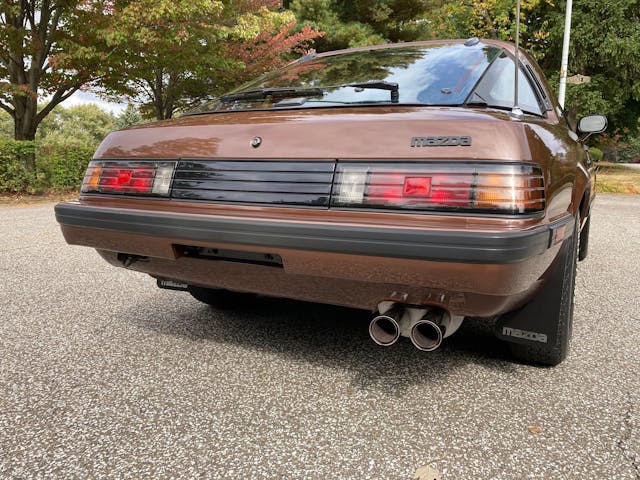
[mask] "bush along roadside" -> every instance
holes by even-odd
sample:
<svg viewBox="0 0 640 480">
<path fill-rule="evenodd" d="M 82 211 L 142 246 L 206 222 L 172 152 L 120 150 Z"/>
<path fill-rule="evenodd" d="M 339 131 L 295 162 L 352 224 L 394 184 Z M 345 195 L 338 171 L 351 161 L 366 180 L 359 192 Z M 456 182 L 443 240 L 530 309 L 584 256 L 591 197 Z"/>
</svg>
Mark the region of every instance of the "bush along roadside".
<svg viewBox="0 0 640 480">
<path fill-rule="evenodd" d="M 59 191 L 80 188 L 85 172 L 95 150 L 95 147 L 81 146 L 72 147 L 70 146 L 45 146 L 39 148 L 38 154 L 36 160 L 36 169 L 39 175 L 41 175 L 47 188 L 52 190 Z"/>
<path fill-rule="evenodd" d="M 29 141 L 0 140 L 0 194 L 35 194 L 50 191 L 63 191 L 73 189 L 79 189 L 87 166 L 95 150 L 95 146 L 47 145 L 39 145 L 35 142 Z M 36 158 L 35 171 L 31 171 L 26 167 L 28 158 Z"/>
<path fill-rule="evenodd" d="M 598 162 L 602 160 L 604 155 L 602 151 L 602 150 L 599 149 L 594 147 L 589 147 L 589 151 L 593 160 L 593 161 Z"/>
<path fill-rule="evenodd" d="M 619 151 L 619 161 L 626 163 L 626 162 L 633 163 L 640 163 L 640 137 L 634 137 L 629 140 Z"/>
<path fill-rule="evenodd" d="M 32 158 L 36 153 L 36 147 L 35 142 L 27 141 L 17 141 L 10 140 L 6 141 L 0 141 L 0 192 L 15 193 L 35 193 L 38 188 L 37 173 L 28 170 L 26 166 L 28 158 Z"/>
<path fill-rule="evenodd" d="M 599 137 L 601 141 L 598 148 L 603 152 L 603 156 L 602 160 L 612 163 L 640 163 L 640 136 L 633 136 L 629 135 L 623 140 L 619 139 L 620 135 L 617 134 L 610 137 L 603 135 Z"/>
</svg>

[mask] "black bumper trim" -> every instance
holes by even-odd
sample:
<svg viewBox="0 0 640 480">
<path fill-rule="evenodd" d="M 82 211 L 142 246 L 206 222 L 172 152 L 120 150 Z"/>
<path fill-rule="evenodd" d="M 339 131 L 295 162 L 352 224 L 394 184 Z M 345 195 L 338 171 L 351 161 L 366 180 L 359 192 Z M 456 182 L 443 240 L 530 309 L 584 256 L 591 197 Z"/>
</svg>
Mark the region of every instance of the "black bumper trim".
<svg viewBox="0 0 640 480">
<path fill-rule="evenodd" d="M 92 228 L 123 233 L 138 234 L 176 239 L 180 239 L 182 243 L 195 242 L 208 242 L 374 256 L 468 263 L 511 263 L 524 260 L 543 253 L 550 247 L 552 231 L 565 224 L 573 226 L 574 217 L 568 216 L 551 225 L 524 231 L 496 233 L 424 230 L 374 226 L 348 226 L 341 224 L 324 224 L 213 217 L 201 215 L 152 212 L 128 209 L 95 207 L 74 203 L 62 203 L 55 206 L 56 220 L 64 226 Z"/>
</svg>

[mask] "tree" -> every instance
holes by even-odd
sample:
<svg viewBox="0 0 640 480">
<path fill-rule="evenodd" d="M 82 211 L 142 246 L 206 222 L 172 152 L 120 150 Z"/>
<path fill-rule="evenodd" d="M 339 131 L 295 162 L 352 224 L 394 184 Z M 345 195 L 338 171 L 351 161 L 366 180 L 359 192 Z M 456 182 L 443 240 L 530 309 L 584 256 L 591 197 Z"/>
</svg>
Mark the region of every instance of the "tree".
<svg viewBox="0 0 640 480">
<path fill-rule="evenodd" d="M 208 0 L 197 0 L 186 2 L 178 2 L 171 0 L 136 0 L 132 1 L 117 1 L 114 5 L 114 21 L 109 28 L 101 32 L 107 45 L 113 49 L 112 61 L 106 74 L 101 83 L 108 93 L 143 103 L 143 107 L 158 119 L 170 118 L 182 100 L 193 88 L 194 81 L 210 78 L 224 63 L 219 54 L 218 43 L 219 29 L 211 27 L 213 22 L 219 19 L 224 7 L 222 1 Z"/>
<path fill-rule="evenodd" d="M 179 110 L 186 110 L 222 92 L 243 79 L 242 71 L 257 73 L 280 62 L 282 54 L 289 52 L 319 34 L 309 28 L 297 33 L 293 32 L 295 19 L 291 13 L 272 9 L 281 4 L 272 0 L 242 0 L 232 1 L 194 0 L 187 2 L 176 2 L 172 0 L 134 0 L 115 4 L 114 23 L 104 34 L 104 40 L 114 51 L 109 71 L 101 84 L 111 96 L 124 96 L 131 101 L 142 104 L 142 110 L 160 120 L 170 118 Z"/>
<path fill-rule="evenodd" d="M 115 116 L 94 103 L 76 105 L 66 108 L 61 106 L 56 107 L 49 116 L 43 120 L 38 130 L 36 138 L 40 144 L 57 145 L 75 145 L 91 147 L 95 148 L 115 127 Z"/>
<path fill-rule="evenodd" d="M 571 47 L 569 59 L 569 74 L 581 73 L 592 77 L 591 83 L 567 86 L 567 110 L 579 116 L 590 113 L 604 113 L 610 118 L 610 131 L 618 130 L 625 131 L 632 135 L 637 134 L 640 111 L 640 7 L 639 0 L 582 0 L 573 4 Z M 515 2 L 508 0 L 467 0 L 462 2 L 449 2 L 432 12 L 431 20 L 437 27 L 434 31 L 436 38 L 463 38 L 473 36 L 513 41 L 515 33 Z M 521 45 L 534 54 L 554 88 L 558 86 L 566 3 L 547 0 L 523 0 L 521 15 Z"/>
<path fill-rule="evenodd" d="M 123 129 L 143 122 L 143 119 L 138 109 L 132 103 L 128 103 L 126 109 L 118 115 L 115 119 L 115 128 L 119 130 L 119 129 Z"/>
<path fill-rule="evenodd" d="M 346 22 L 357 22 L 363 24 L 370 25 L 376 34 L 392 43 L 428 39 L 431 35 L 431 26 L 428 20 L 428 13 L 442 4 L 443 0 L 381 0 L 374 2 L 367 0 L 335 0 L 336 8 L 342 20 Z"/>
<path fill-rule="evenodd" d="M 573 11 L 571 44 L 569 60 L 569 75 L 579 73 L 593 77 L 590 83 L 578 85 L 567 85 L 567 105 L 574 107 L 579 115 L 591 113 L 604 113 L 610 118 L 609 132 L 619 131 L 633 135 L 638 135 L 638 120 L 640 116 L 640 26 L 640 0 L 582 0 L 574 3 Z M 563 29 L 562 20 L 565 5 L 563 1 L 550 14 L 549 48 L 540 64 L 550 73 L 559 70 Z"/>
<path fill-rule="evenodd" d="M 515 42 L 516 18 L 516 3 L 512 0 L 481 0 L 475 1 L 467 0 L 460 2 L 449 2 L 434 10 L 431 17 L 432 22 L 435 26 L 433 35 L 437 38 L 465 38 L 472 37 L 487 38 Z M 549 47 L 550 12 L 554 7 L 551 0 L 522 0 L 521 7 L 520 45 L 541 59 Z M 565 22 L 561 19 L 562 27 Z"/>
<path fill-rule="evenodd" d="M 101 12 L 108 7 L 99 0 L 88 1 L 72 0 L 0 0 L 0 108 L 10 115 L 14 124 L 14 139 L 19 140 L 33 140 L 38 126 L 52 110 L 84 85 L 96 78 L 105 54 L 103 48 L 97 48 L 94 32 L 100 27 Z M 33 158 L 28 160 L 27 169 L 34 170 L 35 163 Z M 43 102 L 38 109 L 39 101 Z"/>
<path fill-rule="evenodd" d="M 380 0 L 373 2 L 366 0 L 292 0 L 291 8 L 300 22 L 310 24 L 327 34 L 316 42 L 317 51 L 323 51 L 393 42 L 402 42 L 428 39 L 433 37 L 433 25 L 430 19 L 430 12 L 441 6 L 444 0 Z"/>
<path fill-rule="evenodd" d="M 228 35 L 223 42 L 225 55 L 232 63 L 233 67 L 229 73 L 233 76 L 228 79 L 227 88 L 239 82 L 248 80 L 266 72 L 282 66 L 290 60 L 292 54 L 299 56 L 305 53 L 311 45 L 312 40 L 321 37 L 324 33 L 314 29 L 309 25 L 305 25 L 300 29 L 296 29 L 297 20 L 291 11 L 279 11 L 272 9 L 279 5 L 279 1 L 257 2 L 264 4 L 255 12 L 255 0 L 235 1 L 235 9 L 240 12 L 244 12 L 240 17 L 235 27 L 228 31 Z"/>
<path fill-rule="evenodd" d="M 341 18 L 336 0 L 292 0 L 291 8 L 299 22 L 312 26 L 316 29 L 323 31 L 325 35 L 315 41 L 315 48 L 319 52 L 368 45 L 386 43 L 386 39 L 375 32 L 372 26 L 358 21 L 348 21 Z"/>
<path fill-rule="evenodd" d="M 11 116 L 5 111 L 0 109 L 0 140 L 7 140 L 13 138 L 14 131 L 13 124 L 13 120 Z"/>
</svg>

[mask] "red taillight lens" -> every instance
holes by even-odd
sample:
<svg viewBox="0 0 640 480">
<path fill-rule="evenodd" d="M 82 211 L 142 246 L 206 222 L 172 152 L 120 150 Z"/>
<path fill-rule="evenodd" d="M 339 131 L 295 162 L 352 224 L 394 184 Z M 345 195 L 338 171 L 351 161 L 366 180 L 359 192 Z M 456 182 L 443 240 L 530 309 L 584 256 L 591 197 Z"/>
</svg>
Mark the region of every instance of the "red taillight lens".
<svg viewBox="0 0 640 480">
<path fill-rule="evenodd" d="M 455 210 L 475 212 L 528 213 L 544 210 L 544 187 L 540 166 L 524 164 L 507 165 L 489 162 L 473 164 L 437 163 L 395 164 L 388 163 L 368 164 L 339 164 L 332 199 L 332 206 L 362 206 L 425 210 Z M 354 197 L 353 192 L 360 193 Z"/>
<path fill-rule="evenodd" d="M 367 184 L 366 197 L 366 203 L 370 204 L 387 205 L 394 204 L 408 206 L 422 205 L 426 202 L 436 205 L 455 206 L 463 206 L 468 203 L 472 177 L 469 173 L 457 174 L 452 173 L 447 175 L 435 173 L 431 176 L 426 177 L 412 177 L 410 172 L 395 174 L 391 174 L 384 172 L 377 172 L 375 170 L 370 172 Z"/>
<path fill-rule="evenodd" d="M 431 189 L 432 177 L 405 177 L 404 180 L 403 197 L 420 197 L 425 198 L 431 195 Z"/>
<path fill-rule="evenodd" d="M 89 165 L 81 190 L 84 194 L 93 192 L 141 195 L 156 195 L 167 196 L 176 162 L 93 161 Z"/>
<path fill-rule="evenodd" d="M 104 193 L 111 191 L 126 193 L 151 193 L 154 175 L 154 170 L 153 166 L 138 166 L 138 167 L 123 169 L 115 167 L 111 167 L 103 168 L 99 184 L 99 190 Z"/>
<path fill-rule="evenodd" d="M 381 172 L 375 173 L 371 172 L 366 183 L 366 195 L 369 203 L 384 204 L 398 200 L 403 198 L 403 192 L 404 176 L 400 174 Z"/>
</svg>

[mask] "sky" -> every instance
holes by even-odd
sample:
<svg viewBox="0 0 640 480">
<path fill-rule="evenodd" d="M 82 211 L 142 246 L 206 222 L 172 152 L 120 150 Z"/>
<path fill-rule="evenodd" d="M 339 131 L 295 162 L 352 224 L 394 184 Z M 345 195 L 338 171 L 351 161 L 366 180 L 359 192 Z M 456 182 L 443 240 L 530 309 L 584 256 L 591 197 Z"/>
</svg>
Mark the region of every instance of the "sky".
<svg viewBox="0 0 640 480">
<path fill-rule="evenodd" d="M 106 102 L 90 92 L 82 91 L 78 91 L 62 103 L 63 106 L 68 108 L 75 105 L 92 103 L 96 104 L 105 110 L 109 111 L 116 115 L 122 112 L 126 107 L 126 103 L 120 103 Z"/>
</svg>

